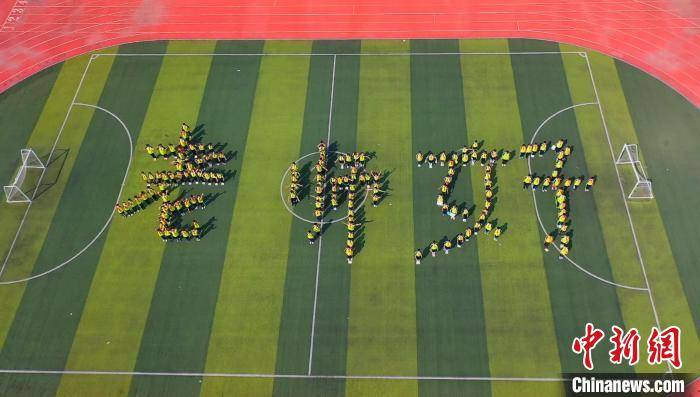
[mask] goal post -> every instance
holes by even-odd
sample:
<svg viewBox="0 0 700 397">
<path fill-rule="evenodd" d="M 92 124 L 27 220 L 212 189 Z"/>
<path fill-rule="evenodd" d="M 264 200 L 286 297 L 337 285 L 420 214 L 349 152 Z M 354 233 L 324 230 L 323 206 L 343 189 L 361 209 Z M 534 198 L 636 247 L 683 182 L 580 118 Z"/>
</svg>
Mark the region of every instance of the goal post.
<svg viewBox="0 0 700 397">
<path fill-rule="evenodd" d="M 23 188 L 24 183 L 28 169 L 45 169 L 45 165 L 32 149 L 20 149 L 21 164 L 17 172 L 11 183 L 11 184 L 3 186 L 6 200 L 7 203 L 30 203 L 32 200 L 29 195 L 27 189 Z"/>
<path fill-rule="evenodd" d="M 20 153 L 22 161 L 22 166 L 25 168 L 37 168 L 42 169 L 46 167 L 36 154 L 34 150 L 30 149 L 21 149 Z"/>
<path fill-rule="evenodd" d="M 639 157 L 638 144 L 629 144 L 625 143 L 622 148 L 620 153 L 616 160 L 616 165 L 630 165 L 635 175 L 635 182 L 633 187 L 626 198 L 630 199 L 652 199 L 654 198 L 651 180 L 647 176 L 644 170 Z"/>
<path fill-rule="evenodd" d="M 6 198 L 6 203 L 28 203 L 32 200 L 20 189 L 14 185 L 7 185 L 9 186 L 4 186 L 4 190 Z"/>
</svg>

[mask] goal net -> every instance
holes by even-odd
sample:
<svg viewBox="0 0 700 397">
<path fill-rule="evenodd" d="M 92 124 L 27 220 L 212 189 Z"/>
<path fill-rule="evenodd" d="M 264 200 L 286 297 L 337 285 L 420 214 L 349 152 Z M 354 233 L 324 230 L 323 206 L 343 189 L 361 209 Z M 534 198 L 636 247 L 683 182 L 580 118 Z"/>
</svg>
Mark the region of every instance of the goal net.
<svg viewBox="0 0 700 397">
<path fill-rule="evenodd" d="M 45 169 L 45 165 L 43 163 L 32 149 L 21 149 L 20 153 L 21 161 L 20 167 L 11 184 L 7 185 L 3 187 L 7 203 L 27 203 L 32 201 L 29 192 L 29 190 L 24 187 L 28 169 Z"/>
<path fill-rule="evenodd" d="M 635 176 L 634 185 L 628 195 L 628 199 L 654 199 L 651 180 L 647 176 L 642 166 L 639 156 L 638 148 L 637 144 L 624 144 L 619 156 L 616 161 L 616 165 L 630 165 Z"/>
</svg>

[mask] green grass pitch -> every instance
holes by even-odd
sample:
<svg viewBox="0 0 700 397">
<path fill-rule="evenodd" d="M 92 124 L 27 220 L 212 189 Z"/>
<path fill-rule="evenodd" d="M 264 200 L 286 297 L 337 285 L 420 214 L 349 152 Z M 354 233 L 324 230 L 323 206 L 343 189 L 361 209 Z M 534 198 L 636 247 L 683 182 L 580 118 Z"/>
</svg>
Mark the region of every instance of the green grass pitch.
<svg viewBox="0 0 700 397">
<path fill-rule="evenodd" d="M 20 148 L 32 147 L 48 164 L 31 206 L 0 203 L 0 395 L 25 396 L 332 396 L 562 395 L 567 387 L 562 374 L 584 371 L 581 358 L 570 349 L 588 321 L 609 333 L 612 325 L 637 328 L 645 339 L 652 326 L 678 325 L 682 330 L 683 373 L 700 371 L 700 247 L 696 242 L 696 225 L 700 224 L 699 110 L 657 80 L 617 60 L 583 49 L 547 41 L 500 40 L 154 42 L 125 45 L 74 58 L 42 72 L 0 95 L 0 180 L 10 181 L 17 169 Z M 462 230 L 465 224 L 442 218 L 433 201 L 445 168 L 415 167 L 415 152 L 453 150 L 479 139 L 488 147 L 517 149 L 537 132 L 536 140 L 566 138 L 575 150 L 564 171 L 572 175 L 598 175 L 596 189 L 572 194 L 573 244 L 570 263 L 542 250 L 543 233 L 539 221 L 551 229 L 555 215 L 551 193 L 533 195 L 520 187 L 529 165 L 518 158 L 497 170 L 497 201 L 493 217 L 508 227 L 498 242 L 482 234 L 453 252 L 413 265 L 413 250 Z M 304 235 L 310 224 L 290 214 L 279 195 L 288 163 L 314 151 L 319 140 L 328 138 L 337 151 L 363 150 L 377 154 L 368 166 L 388 174 L 388 195 L 377 208 L 365 204 L 362 248 L 351 266 L 344 259 L 345 226 L 331 223 L 319 243 L 309 246 Z M 233 176 L 223 187 L 187 186 L 181 190 L 216 196 L 207 208 L 187 216 L 214 225 L 201 242 L 162 243 L 155 233 L 157 205 L 131 218 L 109 218 L 115 201 L 143 190 L 140 172 L 164 167 L 144 154 L 143 145 L 174 141 L 182 120 L 203 131 L 203 140 L 222 144 L 233 158 L 225 167 Z M 631 170 L 613 163 L 623 143 L 637 143 L 654 187 L 655 200 L 625 201 L 621 189 L 630 190 Z M 482 168 L 463 168 L 452 198 L 478 207 L 483 203 Z M 607 343 L 601 343 L 593 355 L 596 372 L 665 372 L 665 365 L 647 365 L 642 342 L 642 361 L 635 367 L 609 364 Z M 549 171 L 552 157 L 532 160 L 533 172 Z M 306 203 L 296 215 L 312 218 Z"/>
</svg>

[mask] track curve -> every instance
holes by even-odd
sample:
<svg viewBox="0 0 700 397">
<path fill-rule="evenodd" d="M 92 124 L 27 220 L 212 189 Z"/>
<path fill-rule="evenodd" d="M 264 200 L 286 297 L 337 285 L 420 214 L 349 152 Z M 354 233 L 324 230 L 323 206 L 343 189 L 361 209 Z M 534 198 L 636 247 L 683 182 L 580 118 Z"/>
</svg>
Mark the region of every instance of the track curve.
<svg viewBox="0 0 700 397">
<path fill-rule="evenodd" d="M 49 0 L 36 4 L 32 1 L 25 0 L 5 3 L 5 21 L 0 30 L 0 92 L 5 90 L 36 72 L 74 56 L 111 46 L 138 41 L 186 39 L 332 39 L 397 38 L 529 38 L 568 43 L 592 49 L 625 61 L 653 75 L 673 88 L 694 104 L 700 107 L 700 63 L 696 54 L 700 51 L 700 9 L 691 2 L 668 0 L 628 0 L 584 2 L 577 0 L 546 1 L 540 0 L 510 0 L 463 2 L 420 1 L 352 2 L 345 0 L 329 4 L 308 0 L 243 0 L 233 5 L 225 0 L 138 0 L 123 2 L 112 0 L 89 0 L 70 5 L 61 0 Z"/>
</svg>

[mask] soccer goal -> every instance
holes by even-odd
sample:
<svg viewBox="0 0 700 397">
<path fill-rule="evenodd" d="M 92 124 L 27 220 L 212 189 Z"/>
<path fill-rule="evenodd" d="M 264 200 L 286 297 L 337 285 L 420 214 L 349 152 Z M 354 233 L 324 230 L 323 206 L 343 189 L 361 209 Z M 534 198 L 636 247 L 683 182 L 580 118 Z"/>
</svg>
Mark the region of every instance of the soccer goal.
<svg viewBox="0 0 700 397">
<path fill-rule="evenodd" d="M 652 199 L 654 198 L 651 181 L 645 173 L 639 158 L 638 148 L 637 144 L 624 144 L 622 149 L 616 161 L 616 165 L 631 165 L 635 176 L 635 182 L 634 186 L 628 195 L 628 199 Z"/>
<path fill-rule="evenodd" d="M 21 157 L 21 164 L 17 173 L 11 184 L 3 187 L 7 203 L 28 203 L 32 201 L 27 190 L 23 189 L 23 185 L 27 174 L 27 169 L 45 169 L 45 165 L 43 163 L 32 149 L 21 149 L 20 153 Z"/>
</svg>

